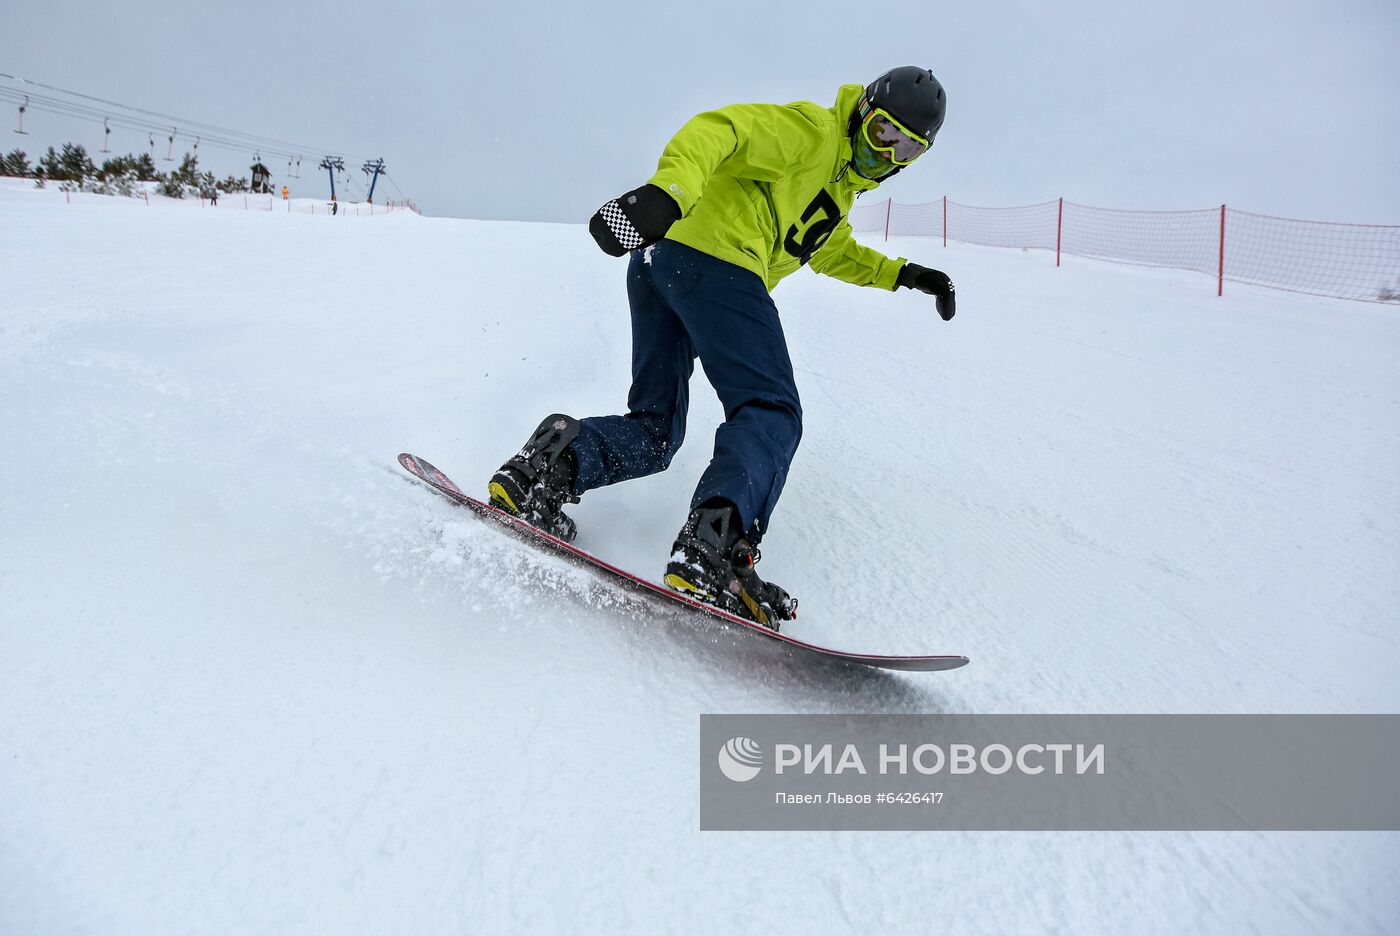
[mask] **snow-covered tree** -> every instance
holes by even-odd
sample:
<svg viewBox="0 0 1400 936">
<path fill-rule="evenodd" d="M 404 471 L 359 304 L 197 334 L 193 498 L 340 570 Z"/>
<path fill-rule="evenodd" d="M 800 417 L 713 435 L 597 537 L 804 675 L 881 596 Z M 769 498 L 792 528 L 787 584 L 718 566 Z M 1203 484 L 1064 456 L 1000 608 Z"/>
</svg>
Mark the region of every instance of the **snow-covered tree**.
<svg viewBox="0 0 1400 936">
<path fill-rule="evenodd" d="M 157 191 L 167 197 L 181 199 L 185 198 L 185 185 L 174 173 L 170 175 L 159 175 L 157 181 Z"/>
<path fill-rule="evenodd" d="M 134 166 L 127 168 L 121 172 L 108 175 L 106 179 L 111 194 L 127 197 L 135 197 L 139 192 L 140 179 Z"/>
<path fill-rule="evenodd" d="M 35 168 L 35 176 L 42 179 L 60 179 L 62 175 L 62 167 L 57 153 L 51 145 L 45 155 L 41 157 Z"/>
<path fill-rule="evenodd" d="M 80 183 L 86 176 L 95 175 L 97 171 L 83 146 L 76 144 L 64 143 L 60 154 L 51 145 L 40 161 L 36 173 L 47 179 Z"/>
<path fill-rule="evenodd" d="M 100 176 L 106 178 L 120 176 L 130 173 L 134 175 L 138 174 L 138 166 L 137 159 L 133 156 L 128 154 L 105 160 L 99 172 Z"/>
<path fill-rule="evenodd" d="M 158 181 L 160 174 L 157 169 L 152 158 L 149 153 L 142 153 L 136 160 L 136 166 L 139 181 Z"/>
<path fill-rule="evenodd" d="M 85 177 L 97 175 L 97 170 L 89 157 L 85 147 L 79 144 L 64 143 L 59 157 L 59 161 L 63 174 L 63 178 L 80 183 Z"/>
<path fill-rule="evenodd" d="M 199 182 L 198 161 L 197 156 L 187 151 L 178 169 L 171 176 L 187 186 L 197 187 Z"/>
<path fill-rule="evenodd" d="M 23 150 L 15 149 L 4 157 L 0 167 L 0 173 L 8 176 L 21 177 L 28 177 L 32 172 L 27 155 Z"/>
</svg>

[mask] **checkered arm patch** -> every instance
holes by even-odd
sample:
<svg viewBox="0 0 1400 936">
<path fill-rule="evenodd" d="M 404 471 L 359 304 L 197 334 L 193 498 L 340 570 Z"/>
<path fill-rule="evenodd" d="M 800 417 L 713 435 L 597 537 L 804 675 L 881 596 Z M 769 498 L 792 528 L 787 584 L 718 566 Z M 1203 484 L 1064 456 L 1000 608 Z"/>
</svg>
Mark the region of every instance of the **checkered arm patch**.
<svg viewBox="0 0 1400 936">
<path fill-rule="evenodd" d="M 602 216 L 609 229 L 624 249 L 629 251 L 641 247 L 645 239 L 636 229 L 632 223 L 627 217 L 617 199 L 613 199 L 604 205 L 601 209 Z"/>
</svg>

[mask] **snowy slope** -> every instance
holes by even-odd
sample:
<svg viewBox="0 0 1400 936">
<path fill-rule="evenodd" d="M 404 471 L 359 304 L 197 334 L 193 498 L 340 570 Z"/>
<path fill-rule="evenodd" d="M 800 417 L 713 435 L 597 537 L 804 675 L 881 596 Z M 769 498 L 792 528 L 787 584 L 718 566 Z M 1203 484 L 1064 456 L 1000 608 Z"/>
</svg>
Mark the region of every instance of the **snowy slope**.
<svg viewBox="0 0 1400 936">
<path fill-rule="evenodd" d="M 1400 853 L 1394 834 L 699 834 L 695 737 L 704 712 L 1398 712 L 1400 648 L 1400 323 L 1394 309 L 1235 287 L 1221 300 L 1201 276 L 1072 261 L 1060 271 L 1042 254 L 891 241 L 887 250 L 947 269 L 959 283 L 960 316 L 944 325 L 927 297 L 862 290 L 802 272 L 777 290 L 807 414 L 804 441 L 765 548 L 764 571 L 803 599 L 795 634 L 819 643 L 878 652 L 964 652 L 973 664 L 952 673 L 908 676 L 827 669 L 708 623 L 656 618 L 577 571 L 522 547 L 400 478 L 395 453 L 417 451 L 470 487 L 480 484 L 546 412 L 615 413 L 625 402 L 629 339 L 621 263 L 600 255 L 581 226 L 229 211 L 0 190 L 0 793 L 0 932 L 861 932 L 1394 932 Z M 666 474 L 590 494 L 576 510 L 582 543 L 628 567 L 658 574 L 721 415 L 697 373 L 689 439 Z"/>
</svg>

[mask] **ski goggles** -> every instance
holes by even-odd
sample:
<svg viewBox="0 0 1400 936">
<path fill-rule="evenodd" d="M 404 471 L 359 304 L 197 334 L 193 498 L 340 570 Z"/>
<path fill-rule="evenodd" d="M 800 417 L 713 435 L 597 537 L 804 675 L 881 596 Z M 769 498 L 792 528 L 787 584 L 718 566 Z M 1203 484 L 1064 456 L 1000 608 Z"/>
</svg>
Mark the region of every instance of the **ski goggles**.
<svg viewBox="0 0 1400 936">
<path fill-rule="evenodd" d="M 902 125 L 891 115 L 881 108 L 874 108 L 862 100 L 862 132 L 871 148 L 885 155 L 896 165 L 909 165 L 929 148 L 930 142 Z"/>
</svg>

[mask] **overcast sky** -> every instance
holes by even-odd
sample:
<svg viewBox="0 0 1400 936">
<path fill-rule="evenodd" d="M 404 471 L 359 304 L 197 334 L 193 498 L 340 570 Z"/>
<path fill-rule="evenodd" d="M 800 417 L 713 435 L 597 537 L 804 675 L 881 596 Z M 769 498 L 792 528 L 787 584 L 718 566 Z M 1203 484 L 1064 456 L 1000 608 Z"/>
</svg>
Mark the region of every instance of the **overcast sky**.
<svg viewBox="0 0 1400 936">
<path fill-rule="evenodd" d="M 384 156 L 394 183 L 431 215 L 583 222 L 602 201 L 646 181 L 668 137 L 699 110 L 740 101 L 832 100 L 840 83 L 868 81 L 895 64 L 930 66 L 948 90 L 948 118 L 930 155 L 867 198 L 1015 205 L 1063 197 L 1104 207 L 1161 209 L 1215 206 L 1327 220 L 1400 224 L 1400 2 L 1248 2 L 887 4 L 817 1 L 777 4 L 715 0 L 634 4 L 584 2 L 259 4 L 156 0 L 28 3 L 6 0 L 0 20 L 0 71 L 163 113 L 366 157 Z M 72 138 L 99 149 L 102 127 L 33 111 L 26 116 L 27 138 L 12 134 L 17 114 L 7 101 L 0 146 L 37 152 Z M 219 175 L 246 173 L 251 156 L 204 147 L 201 162 Z M 303 163 L 295 194 L 329 194 L 317 153 Z M 114 131 L 113 149 L 145 152 L 147 136 Z M 271 167 L 282 185 L 286 162 Z"/>
</svg>

